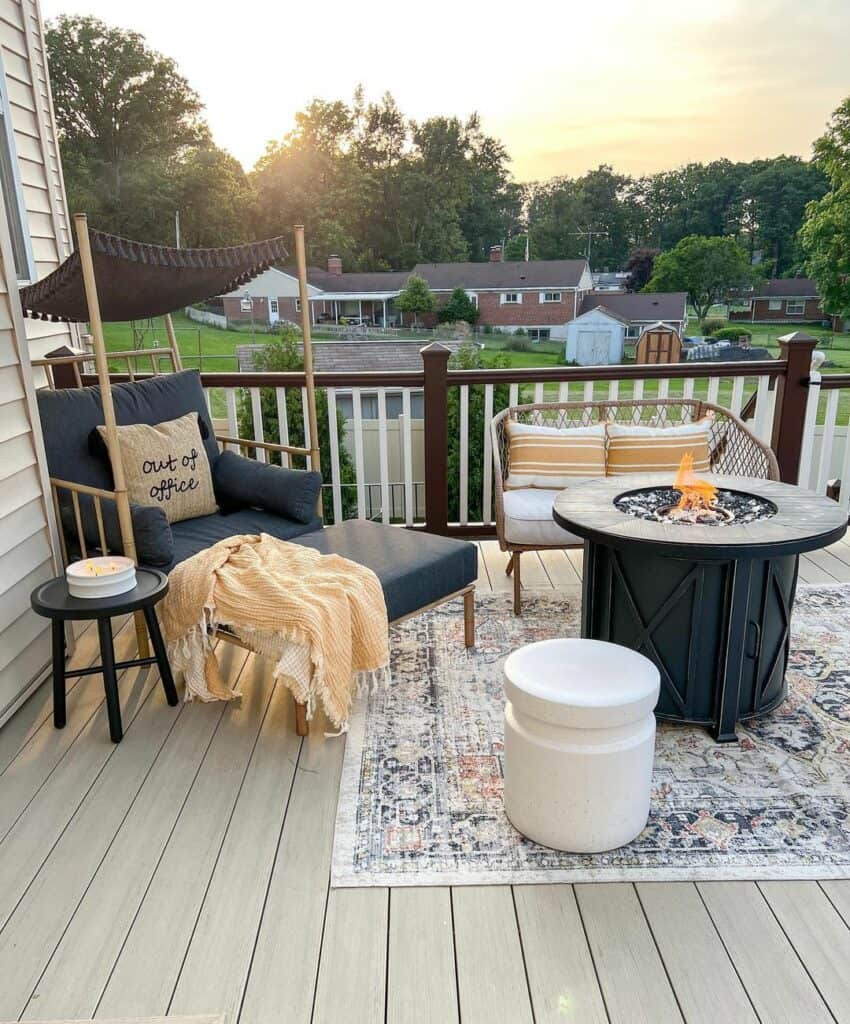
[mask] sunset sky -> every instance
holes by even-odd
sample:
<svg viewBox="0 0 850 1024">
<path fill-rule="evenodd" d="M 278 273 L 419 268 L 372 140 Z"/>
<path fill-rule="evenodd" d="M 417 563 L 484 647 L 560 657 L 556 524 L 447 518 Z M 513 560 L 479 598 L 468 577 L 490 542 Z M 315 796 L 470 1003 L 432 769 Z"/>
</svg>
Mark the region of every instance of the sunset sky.
<svg viewBox="0 0 850 1024">
<path fill-rule="evenodd" d="M 679 0 L 621 0 L 512 3 L 434 0 L 430 3 L 246 0 L 238 4 L 195 0 L 41 0 L 45 19 L 61 13 L 91 14 L 144 34 L 152 46 L 173 58 L 203 101 L 214 138 L 250 168 L 271 139 L 281 138 L 292 126 L 294 113 L 314 97 L 349 99 L 358 81 L 374 99 L 389 89 L 409 117 L 480 112 L 485 130 L 501 138 L 512 155 L 514 175 L 521 181 L 582 172 L 603 162 L 633 174 L 661 169 L 692 160 L 744 159 L 788 153 L 807 156 L 831 112 L 849 92 L 850 19 L 846 0 Z"/>
</svg>

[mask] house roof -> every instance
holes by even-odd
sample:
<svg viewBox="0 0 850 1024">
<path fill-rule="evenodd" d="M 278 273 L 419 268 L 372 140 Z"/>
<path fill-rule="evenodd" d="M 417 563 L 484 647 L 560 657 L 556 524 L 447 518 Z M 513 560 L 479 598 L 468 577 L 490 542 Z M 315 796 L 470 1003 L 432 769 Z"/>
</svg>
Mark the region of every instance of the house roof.
<svg viewBox="0 0 850 1024">
<path fill-rule="evenodd" d="M 628 318 L 615 312 L 609 308 L 608 304 L 601 302 L 583 311 L 573 320 L 579 320 L 594 313 L 602 314 L 609 318 L 626 325 L 630 322 Z"/>
<path fill-rule="evenodd" d="M 407 341 L 356 341 L 322 342 L 313 344 L 313 363 L 315 372 L 336 372 L 389 371 L 393 372 L 422 371 L 423 365 L 420 353 L 424 343 L 420 340 Z M 261 345 L 237 346 L 237 362 L 241 372 L 249 372 L 254 369 L 254 352 L 266 347 Z M 464 343 L 458 341 L 441 341 L 453 353 Z"/>
<path fill-rule="evenodd" d="M 678 322 L 686 319 L 686 292 L 632 293 L 617 293 L 602 291 L 598 292 L 594 291 L 585 295 L 580 307 L 579 315 L 601 306 L 627 321 L 653 322 L 661 320 Z"/>
<path fill-rule="evenodd" d="M 366 272 L 347 272 L 335 274 L 316 268 L 310 268 L 307 275 L 309 283 L 327 293 L 358 293 L 365 294 L 375 292 L 387 293 L 398 292 L 404 288 L 410 275 L 410 271 Z"/>
<path fill-rule="evenodd" d="M 765 284 L 757 287 L 753 294 L 752 298 L 775 298 L 779 297 L 802 298 L 817 298 L 819 295 L 816 283 L 808 278 L 797 277 L 793 278 L 768 280 Z"/>
<path fill-rule="evenodd" d="M 574 288 L 578 286 L 586 266 L 586 260 L 573 260 L 466 262 L 431 264 L 417 264 L 412 272 L 423 277 L 433 290 L 450 290 L 458 287 L 471 288 L 510 288 L 514 289 L 533 288 Z"/>
</svg>

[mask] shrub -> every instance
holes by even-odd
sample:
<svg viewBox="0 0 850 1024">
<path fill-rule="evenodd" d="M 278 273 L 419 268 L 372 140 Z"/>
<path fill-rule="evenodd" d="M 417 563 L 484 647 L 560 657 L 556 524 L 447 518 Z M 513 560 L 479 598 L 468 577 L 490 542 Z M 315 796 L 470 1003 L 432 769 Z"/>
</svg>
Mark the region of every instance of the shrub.
<svg viewBox="0 0 850 1024">
<path fill-rule="evenodd" d="M 713 332 L 712 337 L 713 340 L 727 340 L 733 342 L 737 342 L 739 338 L 744 337 L 748 339 L 752 339 L 752 332 L 745 329 L 732 326 L 728 326 L 720 329 Z"/>
<path fill-rule="evenodd" d="M 529 352 L 531 349 L 529 342 L 526 338 L 520 336 L 518 331 L 513 336 L 509 337 L 504 343 L 503 348 L 505 351 L 520 352 Z"/>
<path fill-rule="evenodd" d="M 705 336 L 714 334 L 718 330 L 725 328 L 727 324 L 725 319 L 718 317 L 707 317 L 700 321 L 701 333 Z"/>
<path fill-rule="evenodd" d="M 438 320 L 442 323 L 452 323 L 460 321 L 464 321 L 471 325 L 478 320 L 479 312 L 476 305 L 463 288 L 459 287 L 454 289 L 449 298 L 438 311 Z"/>
<path fill-rule="evenodd" d="M 468 341 L 471 337 L 472 333 L 472 329 L 469 323 L 463 319 L 458 321 L 444 322 L 434 329 L 433 333 L 434 339 L 445 340 L 457 340 Z"/>
</svg>

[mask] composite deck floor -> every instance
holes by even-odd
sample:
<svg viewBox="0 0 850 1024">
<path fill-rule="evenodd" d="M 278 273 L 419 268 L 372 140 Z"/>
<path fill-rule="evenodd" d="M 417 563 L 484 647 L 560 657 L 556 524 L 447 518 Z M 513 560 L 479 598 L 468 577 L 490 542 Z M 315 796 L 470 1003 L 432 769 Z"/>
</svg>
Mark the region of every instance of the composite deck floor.
<svg viewBox="0 0 850 1024">
<path fill-rule="evenodd" d="M 360 1022 L 520 1024 L 533 1021 L 741 1024 L 809 1024 L 850 1020 L 850 881 L 610 884 L 330 890 L 329 873 L 335 805 L 344 740 L 323 738 L 321 724 L 303 742 L 294 735 L 292 702 L 282 688 L 271 689 L 263 662 L 228 644 L 222 658 L 245 692 L 240 703 L 167 707 L 152 670 L 124 670 L 121 691 L 126 736 L 118 747 L 109 742 L 100 676 L 83 677 L 69 692 L 67 728 L 52 729 L 49 686 L 44 686 L 0 732 L 0 1020 L 101 1019 L 223 1013 L 229 1024 Z M 523 556 L 526 588 L 557 588 L 579 595 L 580 552 Z M 805 558 L 800 574 L 807 582 L 850 581 L 850 543 Z M 504 558 L 492 542 L 480 546 L 479 587 L 508 590 Z M 78 639 L 75 664 L 95 663 L 95 636 L 89 628 Z M 117 631 L 118 658 L 130 655 L 133 631 L 126 622 Z"/>
</svg>

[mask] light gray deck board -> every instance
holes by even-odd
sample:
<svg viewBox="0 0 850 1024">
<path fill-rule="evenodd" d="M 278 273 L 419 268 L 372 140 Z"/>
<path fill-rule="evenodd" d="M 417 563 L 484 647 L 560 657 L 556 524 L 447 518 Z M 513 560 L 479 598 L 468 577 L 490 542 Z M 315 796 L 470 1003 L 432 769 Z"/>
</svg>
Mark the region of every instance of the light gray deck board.
<svg viewBox="0 0 850 1024">
<path fill-rule="evenodd" d="M 18 711 L 0 729 L 0 772 L 4 772 L 26 747 L 46 722 L 52 727 L 52 688 L 48 685 L 43 685 L 33 693 Z M 94 691 L 103 695 L 102 677 L 84 676 L 68 680 L 66 686 L 68 722 L 65 728 L 73 738 L 85 722 L 85 718 L 75 731 L 74 724 L 80 722 L 77 706 L 83 686 L 91 684 Z M 80 631 L 74 652 L 67 662 L 68 669 L 89 667 L 100 661 L 96 629 L 92 628 L 92 623 L 80 623 L 90 628 Z M 131 619 L 126 616 L 113 621 L 116 655 L 122 639 L 122 630 Z M 50 769 L 47 762 L 44 766 L 45 778 Z"/>
<path fill-rule="evenodd" d="M 563 1021 L 575 1021 L 584 1024 L 607 1024 L 608 1018 L 572 885 L 527 885 L 514 887 L 515 902 L 536 1024 L 559 1024 Z"/>
<path fill-rule="evenodd" d="M 452 894 L 453 903 L 458 987 L 461 1018 L 464 1024 L 522 1024 L 533 1021 L 531 1004 L 511 888 L 506 886 L 454 887 Z"/>
<path fill-rule="evenodd" d="M 257 940 L 240 1018 L 241 1024 L 264 1024 L 279 1017 L 284 1007 L 287 1024 L 307 1024 L 311 1018 L 325 920 L 337 793 L 344 749 L 344 738 L 324 738 L 324 718 L 320 714 L 312 723 L 310 735 L 304 740 Z"/>
<path fill-rule="evenodd" d="M 94 878 L 81 901 L 34 992 L 23 1018 L 67 1015 L 91 1018 L 147 889 L 222 713 L 222 706 L 205 705 L 179 717 Z"/>
<path fill-rule="evenodd" d="M 242 703 L 168 709 L 152 673 L 132 671 L 120 683 L 128 736 L 117 749 L 108 741 L 100 677 L 83 678 L 69 692 L 69 720 L 64 734 L 52 729 L 50 686 L 43 686 L 0 732 L 0 812 L 7 794 L 24 813 L 0 848 L 0 910 L 25 897 L 0 940 L 0 1018 L 7 977 L 11 977 L 10 1016 L 115 1019 L 198 1007 L 228 1014 L 227 1024 L 385 1019 L 391 1022 L 457 1021 L 461 1008 L 463 1024 L 535 1021 L 636 1021 L 679 1019 L 671 1010 L 671 984 L 689 1020 L 752 1020 L 738 1000 L 742 982 L 766 1021 L 821 1021 L 827 999 L 845 1017 L 841 970 L 850 915 L 850 881 L 747 884 L 744 902 L 732 888 L 726 909 L 698 912 L 691 883 L 639 885 L 642 909 L 632 886 L 575 886 L 561 885 L 442 889 L 340 890 L 328 895 L 333 823 L 345 739 L 324 739 L 321 716 L 302 745 L 282 826 L 279 799 L 287 752 L 295 743 L 288 717 L 265 703 L 270 688 L 247 683 Z M 524 583 L 578 598 L 581 550 L 524 556 Z M 492 540 L 479 545 L 479 591 L 511 592 L 504 556 Z M 843 541 L 818 560 L 803 559 L 803 573 L 828 583 L 845 577 L 850 545 Z M 208 715 L 221 720 L 184 802 L 188 780 Z M 92 634 L 83 633 L 73 664 L 91 663 L 97 658 Z M 231 677 L 245 661 L 245 653 L 224 644 L 222 656 Z M 754 891 L 767 918 L 744 922 Z M 646 984 L 668 995 L 646 998 Z M 792 1009 L 772 1016 L 781 1001 Z"/>
<path fill-rule="evenodd" d="M 740 980 L 695 886 L 691 884 L 671 883 L 643 883 L 636 886 L 640 900 L 687 1024 L 714 1024 L 719 1020 L 733 1021 L 737 1024 L 757 1024 L 758 1019 Z M 682 935 L 688 935 L 687 943 L 682 942 Z"/>
<path fill-rule="evenodd" d="M 227 704 L 218 727 L 140 909 L 122 949 L 98 1007 L 97 1016 L 137 1016 L 166 1013 L 179 976 L 181 965 L 204 901 L 206 892 L 270 697 L 269 688 L 246 688 L 241 699 Z M 228 658 L 235 649 L 227 644 L 223 655 Z"/>
<path fill-rule="evenodd" d="M 451 1024 L 458 1021 L 457 987 L 454 956 L 451 891 L 445 887 L 391 889 L 389 925 L 387 1024 Z"/>
<path fill-rule="evenodd" d="M 761 890 L 782 928 L 837 1021 L 850 1021 L 850 930 L 822 889 L 813 881 L 760 882 Z"/>
<path fill-rule="evenodd" d="M 222 1012 L 232 1021 L 238 1017 L 279 838 L 284 821 L 301 743 L 295 732 L 294 701 L 283 683 L 276 686 L 262 727 L 183 966 L 169 1011 L 177 1013 Z M 271 664 L 255 657 L 251 676 L 244 685 L 271 688 Z"/>
<path fill-rule="evenodd" d="M 313 1021 L 317 1024 L 329 1024 L 343 1020 L 348 1024 L 383 1024 L 385 1012 L 386 969 L 389 890 L 381 888 L 332 889 L 328 902 L 326 926 L 320 961 Z"/>
<path fill-rule="evenodd" d="M 52 695 L 46 707 L 39 709 L 42 713 L 38 725 L 34 722 L 23 745 L 7 766 L 2 776 L 3 799 L 0 803 L 0 840 L 5 835 L 66 755 L 83 729 L 105 700 L 101 674 L 81 677 L 67 696 L 67 721 L 63 730 L 54 729 L 52 718 Z M 69 667 L 86 667 L 98 660 L 96 631 L 92 631 L 95 642 L 94 650 L 85 641 L 92 639 L 88 633 L 83 637 L 75 657 L 69 661 Z M 115 660 L 126 659 L 135 655 L 135 633 L 126 627 L 115 639 Z"/>
<path fill-rule="evenodd" d="M 641 1024 L 650 1020 L 655 1024 L 680 1023 L 683 1019 L 660 957 L 633 886 L 627 883 L 596 883 L 575 885 L 575 892 L 610 1019 L 613 1024 Z"/>
<path fill-rule="evenodd" d="M 833 1020 L 820 996 L 755 883 L 749 882 L 698 883 L 699 890 L 760 1018 L 773 1024 L 826 1024 Z"/>
<path fill-rule="evenodd" d="M 73 817 L 79 805 L 116 750 L 109 738 L 105 705 L 102 704 L 79 732 L 62 761 L 62 770 L 49 776 L 0 842 L 0 929 L 6 921 L 10 912 Z M 119 696 L 124 727 L 128 727 L 147 700 L 159 677 L 149 669 L 130 669 L 120 674 L 119 681 Z M 53 733 L 45 733 L 44 742 L 48 744 Z"/>
<path fill-rule="evenodd" d="M 121 743 L 114 746 L 105 738 L 112 750 L 104 771 L 99 774 L 68 825 L 38 870 L 34 870 L 32 881 L 0 934 L 0 975 L 4 980 L 0 990 L 0 1014 L 14 1016 L 22 1013 L 43 969 L 99 867 L 179 714 L 179 710 L 167 707 L 161 688 L 157 687 L 142 709 Z"/>
<path fill-rule="evenodd" d="M 845 922 L 850 928 L 850 880 L 828 880 L 820 883 L 821 887 Z"/>
</svg>

